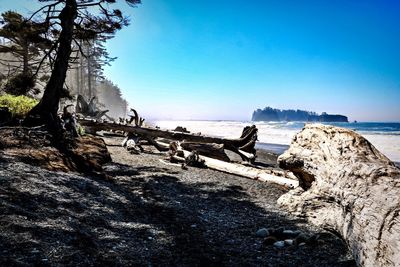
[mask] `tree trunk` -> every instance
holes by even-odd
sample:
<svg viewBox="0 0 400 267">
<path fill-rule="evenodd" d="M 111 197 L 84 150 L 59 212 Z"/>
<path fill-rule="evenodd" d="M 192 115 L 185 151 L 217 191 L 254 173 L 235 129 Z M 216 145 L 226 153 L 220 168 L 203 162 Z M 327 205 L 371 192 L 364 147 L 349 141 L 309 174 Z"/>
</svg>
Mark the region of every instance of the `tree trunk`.
<svg viewBox="0 0 400 267">
<path fill-rule="evenodd" d="M 62 29 L 59 38 L 59 45 L 55 62 L 50 78 L 46 86 L 42 99 L 29 113 L 23 124 L 30 125 L 46 124 L 51 128 L 58 127 L 57 113 L 63 87 L 65 81 L 68 64 L 71 52 L 71 47 L 74 25 L 74 21 L 77 16 L 77 5 L 76 0 L 66 0 L 66 3 L 59 16 Z"/>
<path fill-rule="evenodd" d="M 91 63 L 92 65 L 90 51 L 90 46 L 88 43 L 87 48 L 87 62 L 88 80 L 88 99 L 91 99 L 93 95 L 92 90 L 92 76 Z"/>
<path fill-rule="evenodd" d="M 79 79 L 80 75 L 79 74 L 80 72 L 79 65 L 80 67 L 79 62 L 77 62 L 75 75 L 76 79 L 76 94 L 79 95 L 81 94 L 80 89 L 80 84 Z"/>
<path fill-rule="evenodd" d="M 400 266 L 400 170 L 387 157 L 382 154 L 364 138 L 351 130 L 317 124 L 308 124 L 302 131 L 295 136 L 289 149 L 282 155 L 278 159 L 280 166 L 293 172 L 299 179 L 301 187 L 291 191 L 280 198 L 278 202 L 293 212 L 307 216 L 311 222 L 340 234 L 347 242 L 359 266 Z"/>
<path fill-rule="evenodd" d="M 84 63 L 84 59 L 82 54 L 80 54 L 80 86 L 81 89 L 80 94 L 83 96 L 85 96 L 85 78 Z M 83 47 L 83 43 L 81 39 L 80 42 L 80 46 Z"/>
<path fill-rule="evenodd" d="M 25 42 L 23 48 L 23 73 L 25 77 L 28 76 L 29 72 L 29 46 L 28 42 Z"/>
</svg>

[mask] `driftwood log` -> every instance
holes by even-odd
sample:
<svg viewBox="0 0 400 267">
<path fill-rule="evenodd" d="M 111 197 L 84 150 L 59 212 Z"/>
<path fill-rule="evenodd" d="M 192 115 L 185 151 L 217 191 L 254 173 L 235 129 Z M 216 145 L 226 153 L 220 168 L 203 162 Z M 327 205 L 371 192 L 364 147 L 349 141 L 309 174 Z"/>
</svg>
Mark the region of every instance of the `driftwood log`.
<svg viewBox="0 0 400 267">
<path fill-rule="evenodd" d="M 299 182 L 293 173 L 287 171 L 272 169 L 259 169 L 254 167 L 246 166 L 237 163 L 233 163 L 222 161 L 217 159 L 211 158 L 201 155 L 196 152 L 192 152 L 185 150 L 175 150 L 171 156 L 171 161 L 176 162 L 183 163 L 187 163 L 187 159 L 193 156 L 194 154 L 197 155 L 200 165 L 207 167 L 214 170 L 220 171 L 263 182 L 273 183 L 281 185 L 287 188 L 295 188 L 299 186 Z M 175 163 L 172 163 L 161 160 L 165 164 L 178 166 L 182 166 Z M 181 153 L 178 152 L 182 152 L 182 156 L 177 156 Z"/>
<path fill-rule="evenodd" d="M 79 123 L 83 126 L 91 129 L 91 131 L 111 130 L 118 131 L 122 131 L 140 136 L 144 139 L 156 145 L 157 143 L 156 138 L 163 138 L 173 140 L 196 143 L 211 144 L 222 144 L 224 149 L 226 149 L 236 153 L 245 161 L 253 161 L 256 156 L 254 147 L 257 139 L 257 129 L 254 125 L 246 128 L 242 134 L 241 138 L 235 139 L 230 139 L 199 135 L 188 133 L 171 131 L 158 129 L 156 128 L 144 127 L 133 125 L 96 121 L 84 119 L 79 119 Z M 163 149 L 162 145 L 158 145 L 160 149 Z"/>
<path fill-rule="evenodd" d="M 227 155 L 224 150 L 224 144 L 206 143 L 185 142 L 181 142 L 180 145 L 182 148 L 188 151 L 196 151 L 200 154 L 209 157 L 217 159 L 224 161 L 230 161 L 229 157 Z"/>
<path fill-rule="evenodd" d="M 250 179 L 257 180 L 264 182 L 268 182 L 278 184 L 284 186 L 288 188 L 296 188 L 299 184 L 296 178 L 287 172 L 267 169 L 259 169 L 235 163 L 231 163 L 199 155 L 199 159 L 203 160 L 205 166 L 212 169 L 245 177 Z M 185 158 L 186 157 L 190 156 L 191 152 L 183 150 Z"/>
<path fill-rule="evenodd" d="M 89 104 L 82 95 L 78 95 L 77 99 L 76 108 L 75 112 L 84 116 L 92 117 L 98 119 L 99 119 L 104 116 L 106 116 L 106 114 L 109 110 L 98 110 L 95 103 L 95 97 L 92 97 L 90 101 L 89 100 Z M 110 117 L 107 116 L 109 119 Z"/>
<path fill-rule="evenodd" d="M 295 213 L 305 215 L 312 222 L 340 234 L 347 242 L 354 256 L 356 263 L 360 266 L 400 266 L 400 170 L 385 156 L 381 153 L 366 139 L 351 130 L 317 124 L 308 124 L 302 131 L 295 136 L 289 149 L 277 159 L 282 168 L 292 171 L 299 178 L 300 187 L 282 196 L 278 201 L 283 206 Z"/>
</svg>

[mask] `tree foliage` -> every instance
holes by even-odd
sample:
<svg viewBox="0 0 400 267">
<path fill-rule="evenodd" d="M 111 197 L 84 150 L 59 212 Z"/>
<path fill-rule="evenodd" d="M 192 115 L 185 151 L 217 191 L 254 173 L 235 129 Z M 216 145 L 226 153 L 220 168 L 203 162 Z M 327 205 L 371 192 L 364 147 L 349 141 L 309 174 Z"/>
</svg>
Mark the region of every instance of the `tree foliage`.
<svg viewBox="0 0 400 267">
<path fill-rule="evenodd" d="M 46 37 L 47 29 L 46 23 L 40 23 L 29 20 L 18 13 L 13 11 L 8 11 L 1 14 L 0 26 L 0 37 L 5 41 L 4 44 L 0 44 L 0 53 L 5 53 L 11 55 L 11 57 L 0 56 L 0 64 L 8 68 L 8 81 L 4 89 L 6 92 L 18 95 L 24 95 L 31 91 L 35 88 L 37 74 L 40 67 L 41 58 L 44 51 L 50 47 L 52 43 L 50 39 Z M 37 89 L 32 92 L 37 94 Z"/>
<path fill-rule="evenodd" d="M 50 32 L 56 32 L 58 37 L 48 54 L 50 58 L 53 51 L 55 52 L 55 58 L 52 65 L 52 73 L 46 87 L 42 98 L 40 102 L 30 113 L 26 121 L 27 124 L 36 124 L 45 122 L 56 127 L 56 122 L 58 106 L 61 96 L 72 51 L 72 44 L 74 43 L 82 53 L 83 51 L 79 40 L 99 40 L 113 37 L 116 31 L 128 25 L 128 19 L 122 15 L 121 11 L 117 9 L 113 9 L 112 5 L 117 1 L 113 0 L 40 0 L 38 1 L 48 3 L 32 14 L 32 18 L 39 14 L 44 15 L 44 20 L 47 24 Z M 135 6 L 141 2 L 140 0 L 125 0 L 129 5 Z M 39 121 L 33 118 L 39 116 Z"/>
<path fill-rule="evenodd" d="M 38 101 L 30 97 L 24 96 L 16 96 L 8 94 L 5 94 L 0 96 L 0 107 L 8 107 L 9 110 L 14 118 L 24 118 L 29 111 L 38 103 Z"/>
</svg>

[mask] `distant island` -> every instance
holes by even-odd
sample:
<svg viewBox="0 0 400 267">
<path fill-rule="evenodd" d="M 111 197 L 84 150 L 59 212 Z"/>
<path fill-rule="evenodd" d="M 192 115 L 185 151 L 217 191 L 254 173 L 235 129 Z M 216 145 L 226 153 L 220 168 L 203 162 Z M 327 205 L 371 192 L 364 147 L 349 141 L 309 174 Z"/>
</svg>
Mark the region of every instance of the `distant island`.
<svg viewBox="0 0 400 267">
<path fill-rule="evenodd" d="M 258 109 L 254 111 L 252 117 L 252 121 L 295 121 L 318 122 L 348 122 L 347 116 L 334 114 L 335 115 L 324 112 L 320 115 L 315 112 L 300 110 L 284 110 L 276 109 L 269 107 L 262 109 Z"/>
</svg>

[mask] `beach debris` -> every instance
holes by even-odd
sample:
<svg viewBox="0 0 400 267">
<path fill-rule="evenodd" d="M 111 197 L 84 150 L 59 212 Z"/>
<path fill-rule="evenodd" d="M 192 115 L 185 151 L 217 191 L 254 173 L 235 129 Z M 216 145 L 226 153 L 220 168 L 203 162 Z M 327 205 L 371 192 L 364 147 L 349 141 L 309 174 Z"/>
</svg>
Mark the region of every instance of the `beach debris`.
<svg viewBox="0 0 400 267">
<path fill-rule="evenodd" d="M 205 166 L 206 168 L 204 159 L 200 158 L 199 153 L 198 155 L 197 151 L 191 151 L 185 158 L 185 162 L 187 166 L 198 167 L 202 167 L 203 169 Z"/>
<path fill-rule="evenodd" d="M 139 116 L 137 111 L 135 109 L 131 108 L 130 110 L 132 111 L 133 115 L 129 115 L 131 118 L 127 121 L 130 125 L 131 124 L 134 122 L 134 125 L 138 127 L 142 127 L 144 124 L 145 119 Z"/>
<path fill-rule="evenodd" d="M 83 116 L 92 118 L 97 119 L 101 119 L 110 110 L 98 110 L 96 106 L 96 97 L 92 97 L 88 103 L 82 95 L 78 95 L 77 100 L 76 106 L 75 107 L 75 111 L 77 114 L 81 114 Z"/>
<path fill-rule="evenodd" d="M 137 136 L 133 134 L 128 134 L 128 136 L 122 141 L 121 146 L 126 147 L 126 149 L 132 153 L 138 154 L 139 153 L 144 151 L 144 150 L 140 143 L 140 137 Z"/>
<path fill-rule="evenodd" d="M 190 133 L 190 131 L 188 131 L 186 127 L 178 126 L 173 130 L 176 132 Z"/>
<path fill-rule="evenodd" d="M 280 167 L 292 171 L 299 179 L 300 187 L 281 196 L 278 200 L 279 204 L 293 214 L 308 218 L 310 222 L 322 227 L 328 228 L 342 235 L 352 252 L 358 266 L 393 266 L 400 262 L 400 222 L 399 218 L 400 210 L 400 169 L 361 135 L 351 130 L 337 127 L 319 124 L 306 124 L 302 131 L 295 136 L 288 150 L 278 158 Z M 298 243 L 307 242 L 312 244 L 318 241 L 318 236 L 313 236 L 307 239 L 302 234 L 296 238 Z"/>
<path fill-rule="evenodd" d="M 219 171 L 225 172 L 259 181 L 275 183 L 283 186 L 286 188 L 294 188 L 298 186 L 298 182 L 296 177 L 288 171 L 284 171 L 264 168 L 264 169 L 257 168 L 252 164 L 256 158 L 255 144 L 257 140 L 257 134 L 258 130 L 255 125 L 244 127 L 240 137 L 236 139 L 221 138 L 188 133 L 179 128 L 177 129 L 183 131 L 173 131 L 163 130 L 152 127 L 143 126 L 143 120 L 134 109 L 130 109 L 134 114 L 131 118 L 128 123 L 113 123 L 83 119 L 78 120 L 80 124 L 94 131 L 108 130 L 125 132 L 127 136 L 122 144 L 124 146 L 133 153 L 139 153 L 143 151 L 142 145 L 145 143 L 153 146 L 161 152 L 168 152 L 168 160 L 172 163 L 180 163 L 182 168 L 185 169 L 189 166 L 196 167 L 207 167 Z M 243 163 L 232 163 L 225 151 L 228 150 L 240 156 L 243 161 L 248 163 L 246 167 Z"/>
<path fill-rule="evenodd" d="M 221 138 L 174 131 L 163 130 L 152 127 L 146 127 L 142 125 L 141 121 L 145 121 L 138 116 L 136 110 L 133 118 L 134 125 L 123 123 L 112 123 L 101 121 L 96 121 L 88 119 L 80 118 L 79 122 L 82 126 L 90 128 L 93 131 L 99 131 L 103 130 L 108 131 L 122 131 L 134 134 L 142 139 L 147 141 L 161 151 L 168 151 L 168 143 L 166 148 L 159 139 L 164 139 L 172 141 L 181 141 L 188 151 L 195 150 L 200 151 L 207 156 L 213 157 L 217 156 L 219 159 L 229 161 L 229 158 L 221 152 L 224 149 L 229 150 L 239 155 L 244 161 L 253 162 L 256 158 L 255 144 L 257 140 L 257 134 L 258 130 L 255 125 L 245 127 L 240 138 L 236 139 Z"/>
</svg>

